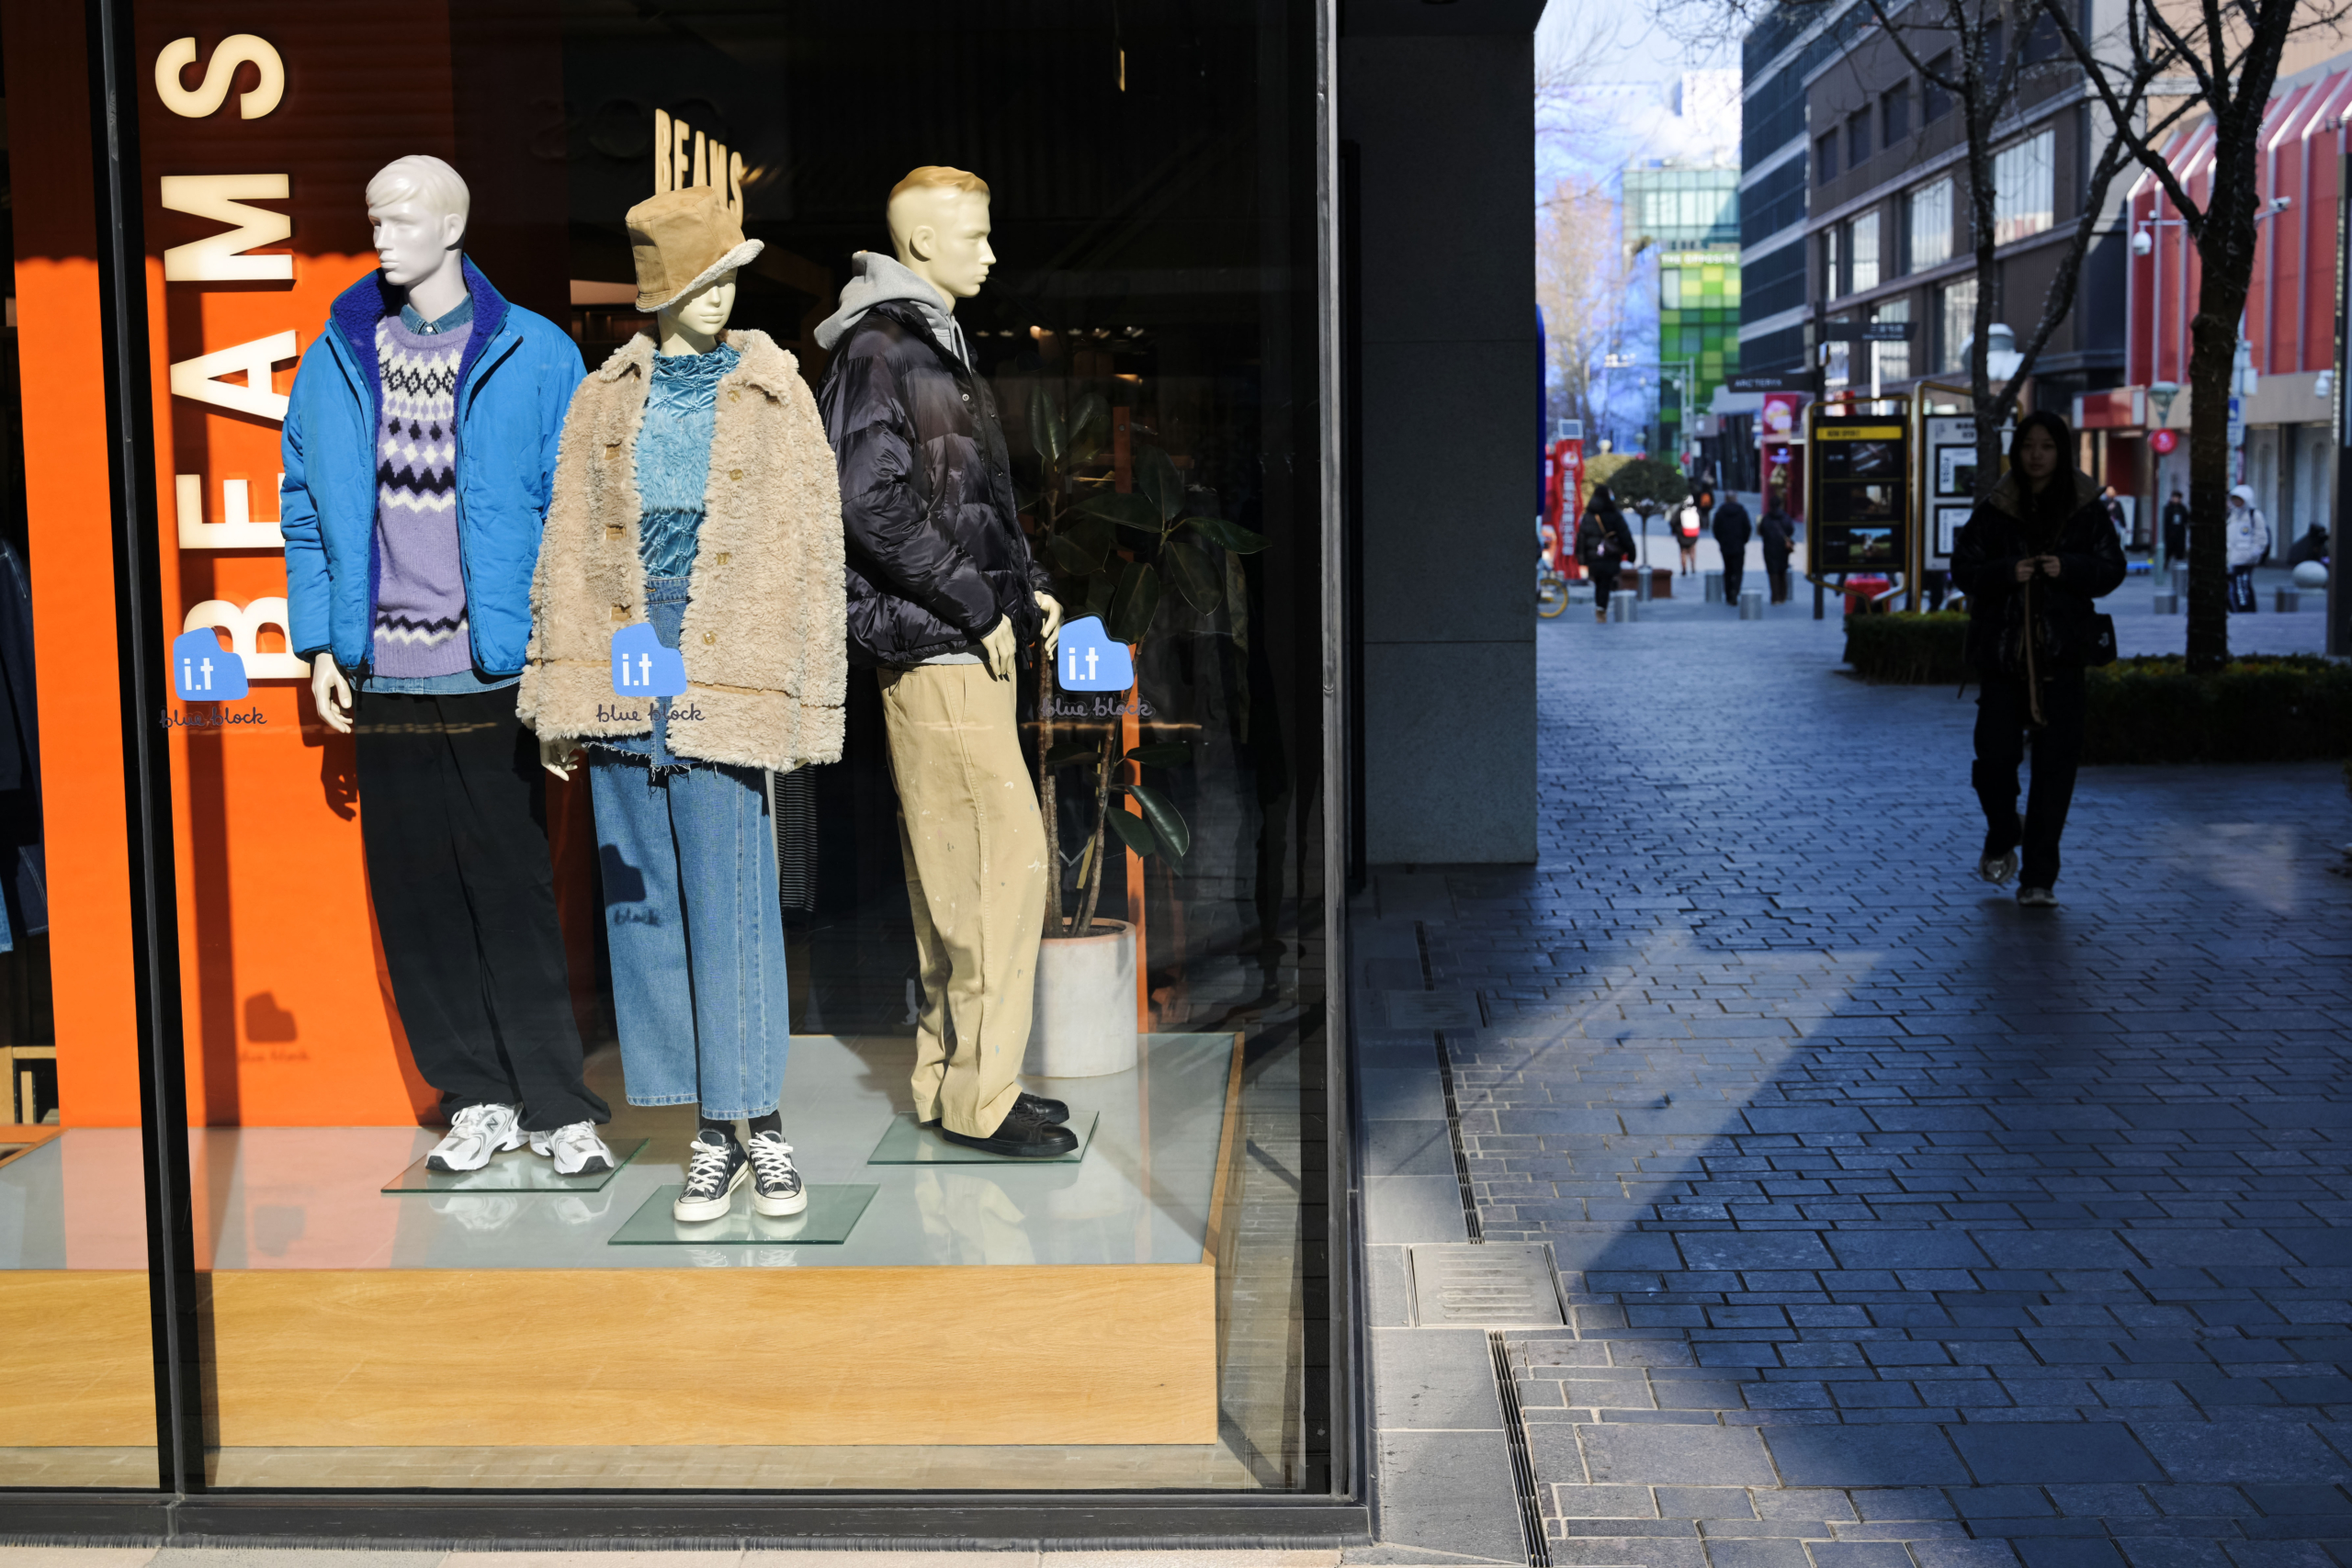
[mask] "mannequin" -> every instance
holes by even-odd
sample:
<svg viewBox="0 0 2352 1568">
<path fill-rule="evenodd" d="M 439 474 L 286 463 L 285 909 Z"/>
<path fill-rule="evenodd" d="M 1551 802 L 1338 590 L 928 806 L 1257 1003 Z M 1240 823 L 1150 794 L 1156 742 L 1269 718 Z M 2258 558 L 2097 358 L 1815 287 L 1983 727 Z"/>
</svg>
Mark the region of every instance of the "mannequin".
<svg viewBox="0 0 2352 1568">
<path fill-rule="evenodd" d="M 843 684 L 840 502 L 814 402 L 791 356 L 761 332 L 728 332 L 739 268 L 758 254 L 713 186 L 657 195 L 628 213 L 643 309 L 656 315 L 655 332 L 622 346 L 579 390 L 569 415 L 533 600 L 537 627 L 517 707 L 550 746 L 549 771 L 568 772 L 573 749 L 584 745 L 595 808 L 621 1054 L 631 1104 L 700 1107 L 674 1219 L 691 1224 L 721 1218 L 748 1182 L 755 1213 L 781 1218 L 808 1203 L 779 1110 L 790 1035 L 786 965 L 766 774 L 840 757 Z M 687 690 L 675 697 L 630 696 L 615 688 L 609 654 L 616 633 L 642 620 L 681 660 Z"/>
<path fill-rule="evenodd" d="M 1020 644 L 1034 639 L 1052 658 L 1062 614 L 1022 533 L 993 397 L 953 315 L 956 301 L 977 296 L 994 263 L 988 185 L 967 171 L 925 165 L 893 187 L 886 210 L 896 259 L 859 252 L 839 310 L 817 330 L 818 344 L 833 351 L 820 400 L 839 466 L 848 550 L 851 657 L 878 671 L 923 994 L 911 1088 L 916 1117 L 952 1142 L 1019 1157 L 1053 1157 L 1077 1146 L 1062 1103 L 1023 1092 L 1016 1078 L 1029 1032 L 1048 873 L 1041 815 L 1017 737 L 1014 667 Z"/>
<path fill-rule="evenodd" d="M 470 197 L 460 175 L 439 158 L 400 158 L 375 175 L 366 192 L 380 267 L 340 296 L 298 369 L 282 433 L 283 510 L 292 643 L 311 662 L 313 704 L 329 730 L 354 736 L 370 892 L 395 999 L 418 1070 L 441 1093 L 451 1128 L 427 1156 L 434 1170 L 469 1171 L 526 1143 L 567 1176 L 611 1170 L 614 1160 L 595 1131 L 610 1111 L 584 1084 L 544 831 L 544 783 L 533 763 L 540 750 L 514 718 L 512 695 L 530 632 L 528 593 L 563 412 L 583 367 L 567 332 L 502 298 L 462 252 Z"/>
</svg>

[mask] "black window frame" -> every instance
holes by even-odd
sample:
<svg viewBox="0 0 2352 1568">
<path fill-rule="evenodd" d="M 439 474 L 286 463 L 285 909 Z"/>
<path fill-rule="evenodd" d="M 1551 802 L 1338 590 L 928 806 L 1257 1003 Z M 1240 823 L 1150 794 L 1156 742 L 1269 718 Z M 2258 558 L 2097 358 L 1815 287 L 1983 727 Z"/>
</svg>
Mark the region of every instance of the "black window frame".
<svg viewBox="0 0 2352 1568">
<path fill-rule="evenodd" d="M 1309 1325 L 1308 1378 L 1327 1390 L 1319 1404 L 1310 1393 L 1301 1418 L 1328 1425 L 1329 1491 L 1312 1493 L 1129 1491 L 447 1491 L 393 1486 L 285 1491 L 208 1488 L 198 1267 L 190 1172 L 174 795 L 167 749 L 153 742 L 164 621 L 138 104 L 143 73 L 130 0 L 85 0 L 98 328 L 107 428 L 115 618 L 130 930 L 157 1441 L 157 1486 L 0 1490 L 0 1539 L 146 1539 L 177 1546 L 311 1542 L 337 1539 L 608 1548 L 621 1539 L 679 1545 L 804 1543 L 812 1537 L 918 1540 L 1044 1540 L 1068 1548 L 1103 1538 L 1359 1540 L 1372 1535 L 1365 1283 L 1358 1257 L 1363 1221 L 1352 1147 L 1352 1021 L 1348 1016 L 1346 694 L 1357 673 L 1324 684 L 1320 815 L 1324 853 L 1326 1208 L 1302 1216 L 1302 1248 L 1327 1258 L 1328 1315 Z M 1299 329 L 1314 346 L 1299 361 L 1319 407 L 1336 407 L 1346 352 L 1340 339 L 1336 125 L 1317 107 L 1294 111 L 1311 119 L 1312 192 L 1323 212 L 1308 246 L 1317 275 Z M 1348 646 L 1343 597 L 1342 466 L 1355 460 L 1320 413 L 1320 427 L 1316 525 L 1325 612 L 1309 654 L 1332 659 Z M 1302 77 L 1327 104 L 1340 63 L 1336 8 L 1293 13 Z"/>
</svg>

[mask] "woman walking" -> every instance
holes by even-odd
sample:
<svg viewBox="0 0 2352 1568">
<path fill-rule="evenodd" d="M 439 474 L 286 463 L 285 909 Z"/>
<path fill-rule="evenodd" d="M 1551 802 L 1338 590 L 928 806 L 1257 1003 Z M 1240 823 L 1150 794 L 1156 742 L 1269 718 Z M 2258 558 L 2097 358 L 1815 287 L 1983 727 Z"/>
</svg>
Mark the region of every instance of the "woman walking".
<svg viewBox="0 0 2352 1568">
<path fill-rule="evenodd" d="M 1607 485 L 1595 485 L 1576 534 L 1576 556 L 1595 585 L 1596 622 L 1606 622 L 1610 596 L 1614 591 L 1621 564 L 1636 553 L 1632 535 Z"/>
<path fill-rule="evenodd" d="M 2268 554 L 2272 544 L 2266 518 L 2253 504 L 2254 493 L 2250 486 L 2239 485 L 2230 491 L 2225 533 L 2225 544 L 2229 589 L 2228 608 L 2233 612 L 2253 613 L 2257 608 L 2252 571 Z"/>
<path fill-rule="evenodd" d="M 2125 560 L 2096 483 L 2065 462 L 2075 440 L 2064 419 L 2040 411 L 2020 420 L 2010 446 L 2010 468 L 1977 505 L 1956 540 L 1951 578 L 1970 599 L 1966 657 L 1980 677 L 1973 782 L 1987 823 L 1979 874 L 1997 886 L 2018 873 L 2017 848 L 2025 850 L 2018 902 L 2029 908 L 2054 907 L 2060 847 L 2084 738 L 2086 664 L 2096 655 L 2100 625 L 2093 602 L 2120 586 L 2126 573 Z M 2018 773 L 2029 731 L 2033 736 L 2032 784 L 2022 824 L 2018 814 Z"/>
<path fill-rule="evenodd" d="M 1790 595 L 1789 563 L 1793 546 L 1794 531 L 1792 520 L 1782 506 L 1780 490 L 1768 490 L 1766 499 L 1766 510 L 1758 525 L 1758 535 L 1761 541 L 1765 566 L 1770 583 L 1771 604 L 1787 603 Z"/>
<path fill-rule="evenodd" d="M 1680 557 L 1680 575 L 1690 575 L 1697 572 L 1697 548 L 1704 525 L 1704 519 L 1699 497 L 1694 495 L 1687 499 L 1675 509 L 1673 525 Z"/>
</svg>

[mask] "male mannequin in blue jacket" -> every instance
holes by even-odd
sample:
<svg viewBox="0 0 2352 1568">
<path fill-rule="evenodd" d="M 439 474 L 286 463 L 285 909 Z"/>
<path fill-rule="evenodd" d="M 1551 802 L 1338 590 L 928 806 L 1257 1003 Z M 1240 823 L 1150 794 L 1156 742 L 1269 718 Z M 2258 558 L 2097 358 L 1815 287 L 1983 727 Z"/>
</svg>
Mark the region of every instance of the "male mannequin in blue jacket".
<svg viewBox="0 0 2352 1568">
<path fill-rule="evenodd" d="M 299 367 L 283 430 L 283 508 L 292 640 L 311 664 L 314 704 L 329 729 L 356 735 L 361 823 L 374 907 L 395 998 L 419 1072 L 442 1093 L 451 1129 L 427 1157 L 435 1170 L 469 1171 L 527 1142 L 567 1176 L 613 1168 L 596 1129 L 610 1111 L 585 1085 L 546 848 L 540 748 L 517 721 L 514 692 L 531 630 L 530 592 L 563 417 L 584 371 L 578 349 L 561 328 L 503 299 L 461 252 L 469 196 L 458 172 L 437 158 L 412 155 L 379 170 L 366 192 L 380 268 L 341 295 Z"/>
</svg>

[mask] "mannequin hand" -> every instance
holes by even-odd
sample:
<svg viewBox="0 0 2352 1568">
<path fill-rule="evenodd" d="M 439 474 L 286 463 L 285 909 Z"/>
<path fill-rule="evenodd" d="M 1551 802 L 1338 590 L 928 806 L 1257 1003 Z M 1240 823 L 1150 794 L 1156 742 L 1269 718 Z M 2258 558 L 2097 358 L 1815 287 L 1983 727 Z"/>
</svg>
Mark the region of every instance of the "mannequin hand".
<svg viewBox="0 0 2352 1568">
<path fill-rule="evenodd" d="M 997 626 L 981 640 L 981 651 L 983 659 L 993 678 L 1009 681 L 1013 675 L 1017 649 L 1016 635 L 1009 616 L 1000 617 Z"/>
<path fill-rule="evenodd" d="M 577 748 L 560 740 L 539 737 L 537 742 L 540 764 L 548 773 L 560 780 L 570 781 L 573 768 L 577 765 L 580 754 Z"/>
<path fill-rule="evenodd" d="M 1034 597 L 1045 616 L 1041 639 L 1043 647 L 1049 658 L 1057 654 L 1058 633 L 1064 615 L 1064 610 L 1057 599 L 1045 592 L 1036 592 Z"/>
<path fill-rule="evenodd" d="M 311 660 L 311 689 L 316 708 L 322 719 L 331 730 L 340 734 L 350 734 L 352 729 L 351 714 L 353 700 L 351 686 L 339 669 L 332 654 L 322 651 Z"/>
</svg>

